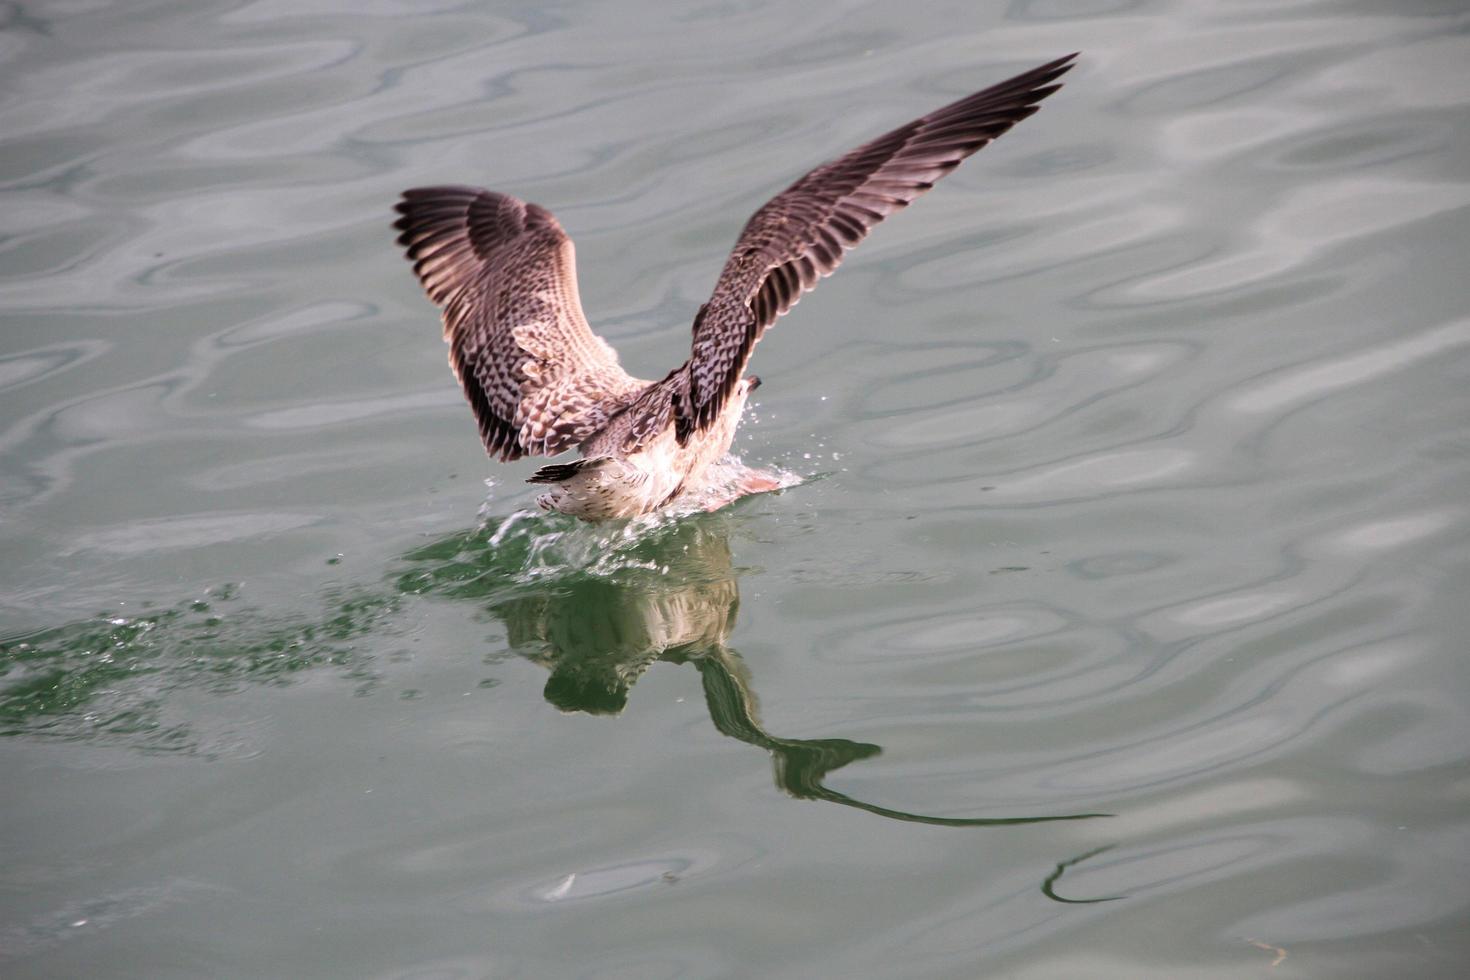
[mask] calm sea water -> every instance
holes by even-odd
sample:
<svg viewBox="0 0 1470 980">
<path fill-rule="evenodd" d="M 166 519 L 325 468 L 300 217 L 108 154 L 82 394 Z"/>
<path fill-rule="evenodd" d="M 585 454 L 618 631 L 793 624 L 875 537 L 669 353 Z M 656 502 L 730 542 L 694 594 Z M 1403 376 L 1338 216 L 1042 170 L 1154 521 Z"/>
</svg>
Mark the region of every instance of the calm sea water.
<svg viewBox="0 0 1470 980">
<path fill-rule="evenodd" d="M 1169 2 L 1050 0 L 968 3 L 250 3 L 56 1 L 0 10 L 0 971 L 5 977 L 1462 977 L 1470 956 L 1470 549 L 1470 21 L 1461 2 Z M 584 304 L 634 373 L 656 377 L 685 356 L 689 322 L 747 214 L 809 166 L 953 98 L 1076 48 L 1085 52 L 1062 94 L 876 234 L 766 337 L 752 367 L 767 381 L 737 449 L 803 483 L 700 518 L 601 528 L 526 514 L 531 466 L 489 464 L 444 361 L 437 321 L 392 242 L 389 207 L 400 188 L 438 181 L 482 183 L 552 207 L 578 242 Z"/>
</svg>

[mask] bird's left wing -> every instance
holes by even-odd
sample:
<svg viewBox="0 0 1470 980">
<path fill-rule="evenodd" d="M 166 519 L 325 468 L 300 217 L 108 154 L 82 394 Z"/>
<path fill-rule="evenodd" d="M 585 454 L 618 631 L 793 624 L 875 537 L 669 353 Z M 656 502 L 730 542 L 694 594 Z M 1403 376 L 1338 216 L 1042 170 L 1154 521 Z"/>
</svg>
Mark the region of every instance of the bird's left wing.
<svg viewBox="0 0 1470 980">
<path fill-rule="evenodd" d="M 972 154 L 1037 110 L 1037 103 L 1061 87 L 1054 81 L 1071 68 L 1075 53 L 1036 68 L 921 117 L 811 171 L 759 209 L 745 226 L 710 297 L 695 319 L 692 355 L 683 369 L 668 380 L 678 441 L 713 424 L 738 381 L 753 347 L 764 331 L 839 264 L 845 251 L 856 246 L 883 218 L 905 207 Z"/>
</svg>

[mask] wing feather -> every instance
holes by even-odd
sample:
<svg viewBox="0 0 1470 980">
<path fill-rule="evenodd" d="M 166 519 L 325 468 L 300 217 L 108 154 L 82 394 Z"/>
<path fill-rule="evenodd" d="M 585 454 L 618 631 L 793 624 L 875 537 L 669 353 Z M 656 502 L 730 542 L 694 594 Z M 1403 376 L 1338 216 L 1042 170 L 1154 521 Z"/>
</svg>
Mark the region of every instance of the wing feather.
<svg viewBox="0 0 1470 980">
<path fill-rule="evenodd" d="M 1036 111 L 1040 101 L 1062 87 L 1054 81 L 1072 67 L 1075 53 L 1036 68 L 923 116 L 811 171 L 759 209 L 747 223 L 695 325 L 692 352 L 680 378 L 669 378 L 678 441 L 712 424 L 738 382 L 754 346 L 764 331 L 841 262 L 844 252 L 856 246 L 878 222 L 912 202 L 966 158 Z"/>
<path fill-rule="evenodd" d="M 589 328 L 577 292 L 574 246 L 551 212 L 507 195 L 465 186 L 436 186 L 407 190 L 397 205 L 399 238 L 428 297 L 441 308 L 450 364 L 475 415 L 487 452 L 505 461 L 525 455 L 555 455 L 587 439 L 646 385 L 623 372 L 613 349 Z"/>
</svg>

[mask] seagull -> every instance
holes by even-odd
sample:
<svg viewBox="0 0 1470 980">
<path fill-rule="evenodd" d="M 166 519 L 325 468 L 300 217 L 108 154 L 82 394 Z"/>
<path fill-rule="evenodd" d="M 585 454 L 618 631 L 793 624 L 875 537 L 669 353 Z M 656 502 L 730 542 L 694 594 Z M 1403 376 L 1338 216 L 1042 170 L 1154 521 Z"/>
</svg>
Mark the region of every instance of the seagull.
<svg viewBox="0 0 1470 980">
<path fill-rule="evenodd" d="M 712 510 L 739 497 L 781 487 L 777 474 L 747 467 L 727 455 L 745 405 L 760 379 L 743 372 L 760 337 L 882 220 L 912 202 L 972 154 L 1039 109 L 1038 103 L 1062 87 L 1055 81 L 1074 65 L 1074 52 L 920 117 L 807 173 L 756 211 L 742 230 L 709 299 L 694 315 L 689 359 L 656 382 L 633 378 L 620 367 L 616 351 L 590 328 L 579 299 L 573 242 L 550 211 L 506 194 L 469 186 L 432 186 L 405 190 L 396 206 L 400 244 L 430 300 L 440 308 L 451 367 L 472 409 L 487 453 L 503 461 L 580 449 L 581 459 L 540 467 L 528 482 L 551 486 L 536 499 L 539 507 L 593 521 L 640 515 L 689 500 Z"/>
</svg>

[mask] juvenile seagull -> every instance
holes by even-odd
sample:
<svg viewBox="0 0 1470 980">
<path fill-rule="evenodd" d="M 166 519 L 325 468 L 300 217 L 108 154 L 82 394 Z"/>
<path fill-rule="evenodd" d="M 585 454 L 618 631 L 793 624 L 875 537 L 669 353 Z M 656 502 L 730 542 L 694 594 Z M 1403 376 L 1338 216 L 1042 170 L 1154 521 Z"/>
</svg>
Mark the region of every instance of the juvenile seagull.
<svg viewBox="0 0 1470 980">
<path fill-rule="evenodd" d="M 449 361 L 474 411 L 487 452 L 505 462 L 526 455 L 552 456 L 577 446 L 583 459 L 541 467 L 528 482 L 552 485 L 538 505 L 591 520 L 638 515 L 687 497 L 709 507 L 780 485 L 772 474 L 724 460 L 747 399 L 760 380 L 743 374 L 754 346 L 767 328 L 836 267 L 878 222 L 906 206 L 966 158 L 1034 112 L 1073 63 L 1074 53 L 936 110 L 814 169 L 760 208 L 746 224 L 708 300 L 694 315 L 692 355 L 658 382 L 633 379 L 619 365 L 616 351 L 588 327 L 578 296 L 573 242 L 548 210 L 504 194 L 468 186 L 437 186 L 407 190 L 397 205 L 399 238 L 429 298 L 441 308 Z"/>
</svg>

